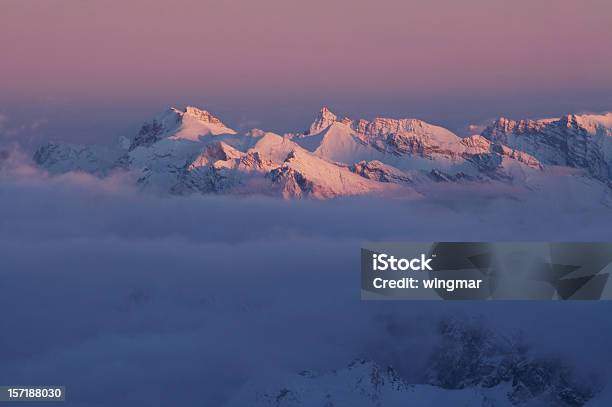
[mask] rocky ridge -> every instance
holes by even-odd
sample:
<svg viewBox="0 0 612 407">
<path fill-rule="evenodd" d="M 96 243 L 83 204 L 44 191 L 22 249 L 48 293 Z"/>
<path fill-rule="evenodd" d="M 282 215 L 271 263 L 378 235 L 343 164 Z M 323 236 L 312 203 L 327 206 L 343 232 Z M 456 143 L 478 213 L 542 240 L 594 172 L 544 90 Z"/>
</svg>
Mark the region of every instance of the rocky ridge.
<svg viewBox="0 0 612 407">
<path fill-rule="evenodd" d="M 612 176 L 612 113 L 605 115 L 570 115 L 562 118 L 535 121 L 499 119 L 484 130 L 482 134 L 462 138 L 448 130 L 416 119 L 341 119 L 324 106 L 305 133 L 281 135 L 259 130 L 239 134 L 207 111 L 192 107 L 183 109 L 171 108 L 143 124 L 139 132 L 130 139 L 121 139 L 112 146 L 84 146 L 60 143 L 50 143 L 39 148 L 33 157 L 36 163 L 51 173 L 81 171 L 105 176 L 114 171 L 126 171 L 134 176 L 142 187 L 172 194 L 207 193 L 272 195 L 287 198 L 311 198 L 324 199 L 352 195 L 385 194 L 418 197 L 426 186 L 433 183 L 500 183 L 533 189 L 546 180 L 549 167 L 561 166 L 584 171 L 583 175 L 608 185 Z"/>
</svg>

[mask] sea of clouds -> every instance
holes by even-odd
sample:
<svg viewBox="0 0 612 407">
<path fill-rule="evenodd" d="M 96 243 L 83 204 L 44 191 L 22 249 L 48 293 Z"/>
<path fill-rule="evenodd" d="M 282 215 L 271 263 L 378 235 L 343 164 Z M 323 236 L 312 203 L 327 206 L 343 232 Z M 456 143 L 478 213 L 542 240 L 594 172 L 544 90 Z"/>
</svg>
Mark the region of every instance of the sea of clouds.
<svg viewBox="0 0 612 407">
<path fill-rule="evenodd" d="M 287 201 L 258 197 L 201 196 L 171 197 L 148 194 L 134 188 L 130 180 L 119 174 L 101 180 L 81 173 L 51 177 L 28 164 L 27 155 L 14 148 L 5 148 L 0 156 L 0 358 L 0 385 L 66 385 L 71 406 L 141 406 L 194 405 L 220 406 L 251 378 L 277 372 L 293 373 L 307 369 L 323 371 L 342 367 L 358 357 L 396 366 L 407 380 L 416 380 L 435 341 L 434 324 L 448 316 L 481 316 L 502 332 L 522 331 L 539 352 L 561 355 L 580 370 L 604 374 L 612 361 L 612 327 L 609 322 L 612 304 L 605 302 L 364 302 L 360 300 L 359 251 L 362 242 L 372 240 L 514 240 L 603 241 L 612 237 L 611 207 L 589 197 L 558 195 L 507 199 L 503 194 L 480 194 L 458 188 L 451 193 L 434 190 L 426 200 L 339 199 L 328 201 Z"/>
</svg>

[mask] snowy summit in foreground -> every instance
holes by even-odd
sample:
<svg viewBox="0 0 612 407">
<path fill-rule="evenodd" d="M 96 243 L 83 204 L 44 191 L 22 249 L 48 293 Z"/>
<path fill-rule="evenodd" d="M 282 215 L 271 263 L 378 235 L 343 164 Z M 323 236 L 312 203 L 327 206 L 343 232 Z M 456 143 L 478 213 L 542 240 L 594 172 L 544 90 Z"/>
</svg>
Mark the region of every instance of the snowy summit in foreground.
<svg viewBox="0 0 612 407">
<path fill-rule="evenodd" d="M 276 195 L 286 198 L 331 198 L 339 196 L 372 194 L 381 195 L 421 196 L 433 184 L 482 184 L 509 185 L 530 190 L 540 190 L 563 177 L 565 183 L 573 183 L 608 192 L 612 177 L 612 113 L 601 115 L 570 115 L 557 119 L 514 121 L 500 118 L 478 135 L 462 138 L 448 130 L 416 119 L 397 119 L 377 118 L 371 121 L 340 118 L 324 107 L 305 133 L 280 135 L 255 129 L 240 135 L 207 111 L 192 107 L 181 109 L 172 108 L 144 124 L 137 135 L 129 139 L 123 138 L 112 146 L 84 146 L 51 142 L 35 152 L 34 161 L 52 174 L 81 171 L 103 176 L 115 171 L 126 171 L 134 175 L 140 185 L 146 188 L 174 194 L 207 193 Z"/>
</svg>

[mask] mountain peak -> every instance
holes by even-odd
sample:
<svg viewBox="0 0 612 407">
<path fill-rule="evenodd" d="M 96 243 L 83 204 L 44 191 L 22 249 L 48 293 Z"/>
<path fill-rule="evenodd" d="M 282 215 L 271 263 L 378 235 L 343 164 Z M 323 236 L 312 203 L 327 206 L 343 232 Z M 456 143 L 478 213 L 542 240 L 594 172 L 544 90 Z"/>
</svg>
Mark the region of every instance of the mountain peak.
<svg viewBox="0 0 612 407">
<path fill-rule="evenodd" d="M 320 110 L 315 120 L 311 125 L 309 129 L 308 134 L 314 134 L 318 133 L 331 125 L 337 121 L 337 116 L 333 113 L 324 105 Z"/>
<path fill-rule="evenodd" d="M 326 106 L 322 106 L 319 113 L 322 115 L 326 114 L 330 114 L 333 115 L 333 114 L 330 109 Z"/>
<path fill-rule="evenodd" d="M 216 117 L 206 110 L 201 109 L 197 107 L 191 106 L 186 106 L 185 109 L 178 109 L 173 107 L 171 110 L 183 118 L 191 118 L 203 123 L 213 124 L 216 125 L 226 127 L 224 123 L 220 119 Z"/>
<path fill-rule="evenodd" d="M 140 146 L 149 146 L 164 138 L 186 139 L 191 140 L 198 140 L 200 136 L 226 134 L 236 134 L 236 132 L 227 126 L 219 119 L 207 111 L 193 106 L 187 106 L 183 109 L 173 107 L 158 115 L 150 121 L 143 124 L 137 136 L 133 139 L 129 149 L 132 150 Z"/>
<path fill-rule="evenodd" d="M 612 129 L 612 113 L 608 112 L 609 113 L 597 114 L 569 114 L 561 117 L 560 122 L 561 125 L 568 128 L 575 128 L 579 127 L 584 129 L 591 133 L 597 132 L 597 128 Z"/>
<path fill-rule="evenodd" d="M 476 136 L 461 138 L 447 129 L 415 119 L 398 119 L 384 118 L 351 120 L 334 114 L 326 106 L 321 109 L 310 129 L 310 133 L 281 135 L 254 130 L 246 134 L 240 134 L 224 125 L 208 111 L 191 106 L 178 109 L 170 108 L 144 124 L 134 137 L 112 146 L 85 146 L 61 144 L 43 147 L 35 154 L 35 163 L 53 173 L 83 171 L 104 176 L 115 170 L 127 171 L 138 177 L 138 183 L 174 193 L 180 191 L 255 193 L 276 194 L 285 197 L 311 197 L 319 199 L 360 194 L 399 193 L 406 196 L 414 196 L 413 186 L 418 189 L 432 182 L 486 183 L 491 182 L 511 183 L 522 188 L 537 188 L 562 174 L 575 174 L 588 180 L 596 188 L 608 188 L 612 179 L 612 114 L 590 114 L 570 115 L 555 119 L 523 120 L 500 119 Z M 608 191 L 604 199 L 608 204 Z"/>
</svg>

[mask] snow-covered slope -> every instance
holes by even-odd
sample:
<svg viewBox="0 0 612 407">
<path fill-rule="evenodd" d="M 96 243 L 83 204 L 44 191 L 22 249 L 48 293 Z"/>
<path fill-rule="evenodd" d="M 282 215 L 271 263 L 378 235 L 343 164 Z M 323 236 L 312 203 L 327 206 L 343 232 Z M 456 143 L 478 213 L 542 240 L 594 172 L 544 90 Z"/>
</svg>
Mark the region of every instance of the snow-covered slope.
<svg viewBox="0 0 612 407">
<path fill-rule="evenodd" d="M 362 120 L 354 121 L 347 118 L 339 121 L 327 108 L 323 108 L 311 126 L 307 134 L 294 137 L 294 141 L 315 154 L 328 160 L 352 164 L 360 162 L 376 161 L 403 171 L 413 171 L 440 172 L 452 177 L 459 177 L 484 175 L 494 178 L 508 178 L 513 168 L 541 169 L 539 162 L 534 157 L 491 142 L 483 137 L 475 136 L 463 139 L 446 129 L 415 119 L 392 119 L 378 118 L 372 121 Z"/>
<path fill-rule="evenodd" d="M 212 115 L 208 112 L 188 105 L 184 110 L 172 108 L 162 113 L 149 122 L 145 123 L 141 128 L 139 134 L 135 137 L 130 146 L 130 151 L 140 146 L 149 146 L 164 138 L 180 139 L 196 141 L 202 136 L 226 134 L 236 134 L 235 131 L 227 127 L 217 118 Z"/>
<path fill-rule="evenodd" d="M 228 407 L 246 406 L 261 407 L 311 407 L 332 406 L 336 407 L 427 406 L 479 406 L 488 407 L 533 406 L 570 407 L 590 406 L 589 401 L 609 399 L 604 395 L 600 396 L 597 386 L 592 383 L 579 380 L 571 367 L 558 358 L 535 356 L 530 346 L 519 336 L 506 336 L 484 324 L 480 318 L 464 319 L 449 318 L 439 322 L 438 340 L 432 339 L 435 344 L 425 363 L 425 375 L 415 383 L 410 383 L 391 367 L 384 367 L 372 361 L 358 360 L 341 369 L 319 373 L 309 371 L 293 374 L 262 371 L 261 375 L 248 381 L 236 395 L 227 403 Z"/>
<path fill-rule="evenodd" d="M 311 155 L 300 149 L 295 149 L 289 153 L 282 166 L 273 170 L 271 174 L 273 181 L 281 186 L 282 196 L 286 198 L 295 197 L 331 198 L 335 196 L 350 195 L 359 195 L 373 193 L 382 193 L 385 189 L 392 190 L 389 186 L 360 176 L 350 171 L 345 167 L 331 163 L 321 158 Z"/>
<path fill-rule="evenodd" d="M 431 407 L 441 406 L 470 407 L 486 406 L 511 407 L 512 405 L 504 396 L 504 389 L 468 389 L 450 390 L 424 384 L 414 385 L 408 384 L 399 377 L 392 368 L 382 368 L 373 362 L 363 361 L 355 361 L 346 368 L 322 374 L 308 372 L 281 378 L 274 385 L 263 383 L 248 383 L 225 407 L 356 407 L 403 407 L 408 406 Z"/>
<path fill-rule="evenodd" d="M 416 119 L 377 118 L 373 120 L 339 118 L 327 108 L 323 108 L 305 133 L 280 135 L 255 129 L 240 135 L 207 111 L 192 107 L 182 109 L 171 108 L 145 123 L 133 138 L 119 140 L 114 146 L 81 146 L 69 144 L 51 143 L 40 148 L 34 156 L 36 162 L 51 173 L 82 171 L 104 176 L 113 171 L 123 170 L 134 174 L 140 185 L 150 189 L 178 194 L 193 193 L 225 193 L 277 195 L 286 198 L 312 197 L 322 199 L 340 196 L 389 193 L 417 197 L 422 186 L 433 183 L 502 183 L 534 190 L 545 182 L 552 166 L 564 166 L 584 169 L 585 173 L 574 176 L 593 178 L 606 184 L 612 176 L 611 114 L 572 116 L 556 119 L 516 122 L 500 119 L 480 135 L 462 138 L 448 130 Z"/>
</svg>

